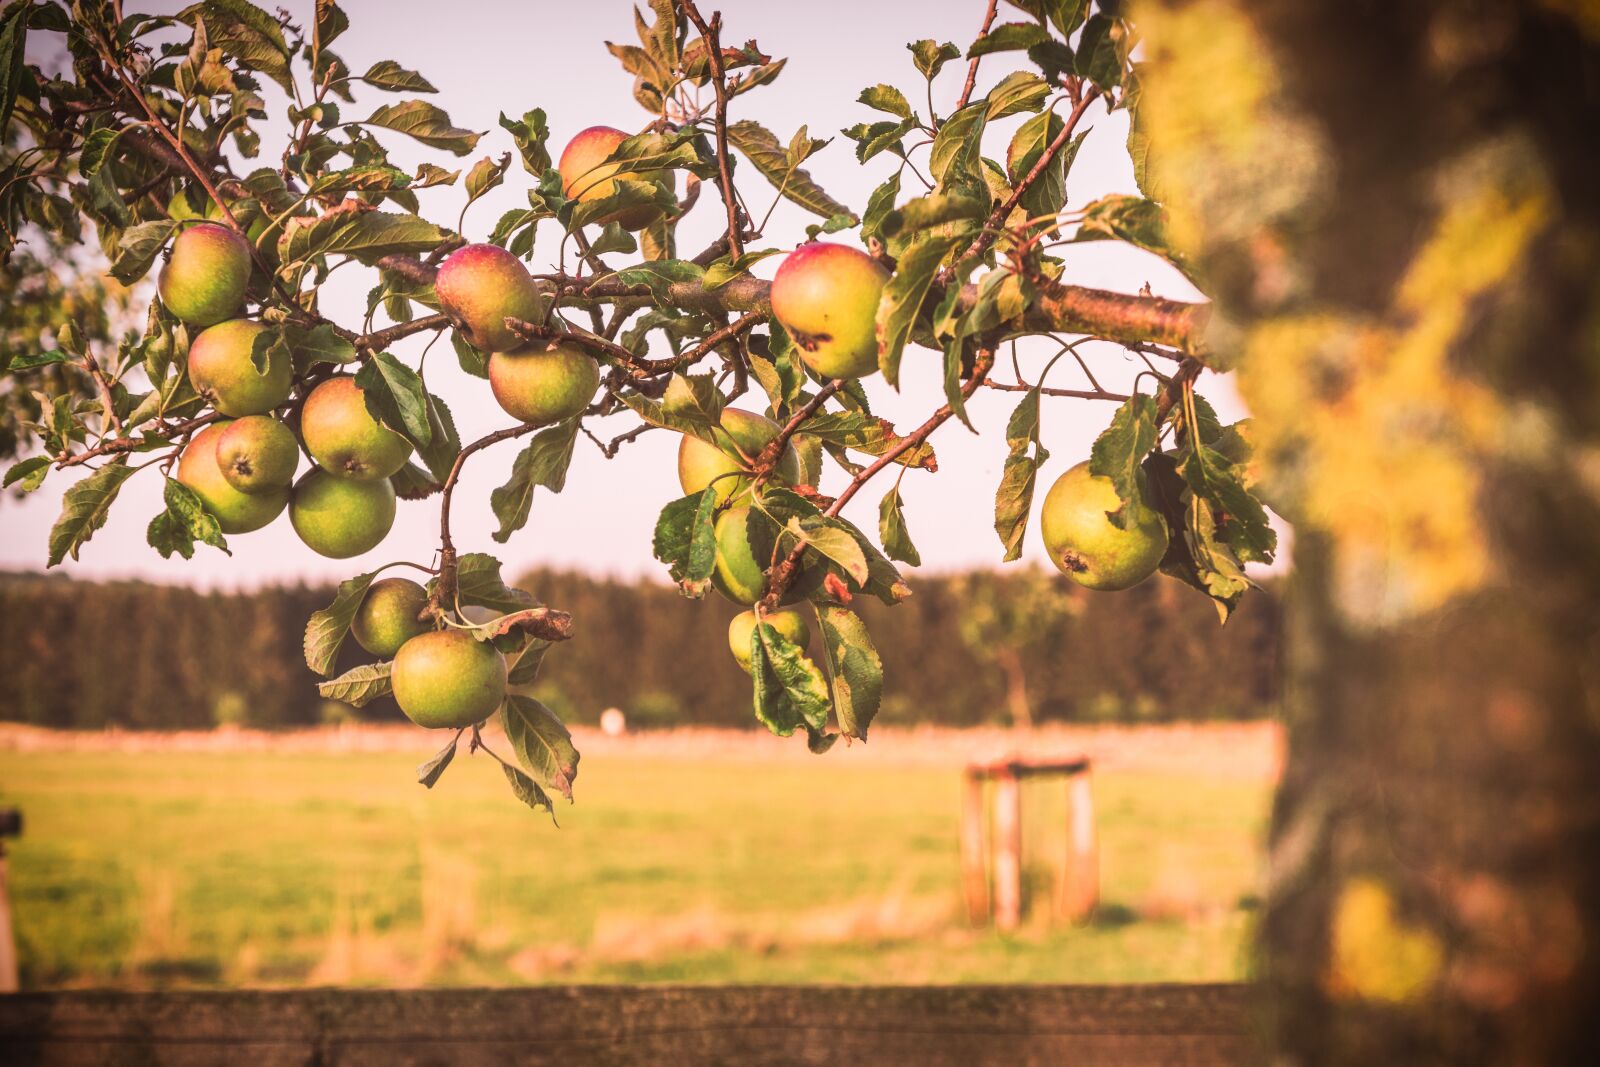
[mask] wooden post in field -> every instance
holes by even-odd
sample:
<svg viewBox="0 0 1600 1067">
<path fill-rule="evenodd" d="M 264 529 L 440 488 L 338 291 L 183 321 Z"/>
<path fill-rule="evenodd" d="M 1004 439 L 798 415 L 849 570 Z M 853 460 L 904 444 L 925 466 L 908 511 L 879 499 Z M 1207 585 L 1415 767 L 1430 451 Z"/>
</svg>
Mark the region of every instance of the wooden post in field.
<svg viewBox="0 0 1600 1067">
<path fill-rule="evenodd" d="M 1088 919 L 1097 905 L 1099 884 L 1098 850 L 1090 771 L 1086 761 L 1083 768 L 1067 776 L 1067 831 L 1064 854 L 1058 884 L 1057 907 L 1059 916 L 1073 922 L 1081 922 Z"/>
<path fill-rule="evenodd" d="M 0 994 L 15 992 L 19 990 L 19 977 L 12 926 L 10 909 L 7 865 L 3 845 L 0 845 Z"/>
<path fill-rule="evenodd" d="M 1022 842 L 1020 781 L 1014 766 L 1007 764 L 996 769 L 995 777 L 996 785 L 994 807 L 994 912 L 996 928 L 1003 931 L 1013 930 L 1019 925 L 1021 914 L 1021 862 Z"/>
<path fill-rule="evenodd" d="M 969 767 L 964 774 L 960 834 L 960 850 L 963 889 L 969 920 L 973 926 L 984 926 L 988 920 L 990 907 L 985 857 L 984 777 L 977 768 Z"/>
</svg>

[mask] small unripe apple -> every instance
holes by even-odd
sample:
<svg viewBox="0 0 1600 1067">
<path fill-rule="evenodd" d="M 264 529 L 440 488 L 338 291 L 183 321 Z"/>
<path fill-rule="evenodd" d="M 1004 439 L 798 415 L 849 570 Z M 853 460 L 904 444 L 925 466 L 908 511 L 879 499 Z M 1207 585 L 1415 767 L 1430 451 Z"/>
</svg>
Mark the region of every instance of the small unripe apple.
<svg viewBox="0 0 1600 1067">
<path fill-rule="evenodd" d="M 227 534 L 242 534 L 262 528 L 274 520 L 288 504 L 290 491 L 285 487 L 258 493 L 243 493 L 230 484 L 218 462 L 217 443 L 229 427 L 227 422 L 217 422 L 204 427 L 190 439 L 179 460 L 176 479 L 194 492 L 208 511 L 217 519 L 220 529 Z"/>
<path fill-rule="evenodd" d="M 367 552 L 381 543 L 392 527 L 396 511 L 396 497 L 389 480 L 362 481 L 340 478 L 320 469 L 313 469 L 300 479 L 293 490 L 290 505 L 291 523 L 303 542 L 318 554 L 335 559 L 349 558 Z"/>
<path fill-rule="evenodd" d="M 543 300 L 533 279 L 521 261 L 512 253 L 491 244 L 469 244 L 451 253 L 440 266 L 435 281 L 435 290 L 441 309 L 454 320 L 462 324 L 468 340 L 479 349 L 488 353 L 513 350 L 526 342 L 503 324 L 506 317 L 536 322 L 542 319 L 544 312 Z"/>
<path fill-rule="evenodd" d="M 412 452 L 412 445 L 403 436 L 375 420 L 367 409 L 363 392 L 350 375 L 331 377 L 317 386 L 304 401 L 301 418 L 301 434 L 309 454 L 323 470 L 340 477 L 363 481 L 386 479 L 400 470 Z"/>
<path fill-rule="evenodd" d="M 420 634 L 405 642 L 395 655 L 390 677 L 394 697 L 403 712 L 418 725 L 428 728 L 464 728 L 481 722 L 496 711 L 504 699 L 507 686 L 507 667 L 503 657 L 490 642 L 480 642 L 464 630 L 444 630 Z"/>
<path fill-rule="evenodd" d="M 392 658 L 408 640 L 433 630 L 433 624 L 418 617 L 428 603 L 428 595 L 424 587 L 409 579 L 394 577 L 377 580 L 370 586 L 352 622 L 351 631 L 357 642 L 369 653 L 382 659 Z"/>
<path fill-rule="evenodd" d="M 268 329 L 263 324 L 243 319 L 234 319 L 211 326 L 194 339 L 188 354 L 188 371 L 192 386 L 217 411 L 230 417 L 267 413 L 289 399 L 292 386 L 292 358 L 269 348 L 265 371 L 258 371 L 252 358 L 254 340 Z"/>
<path fill-rule="evenodd" d="M 680 443 L 678 461 L 680 484 L 686 495 L 700 492 L 715 484 L 718 504 L 747 501 L 751 482 L 747 466 L 721 449 L 686 433 Z M 754 461 L 782 430 L 778 424 L 759 414 L 731 407 L 723 409 L 720 417 L 721 439 Z M 773 469 L 777 479 L 788 485 L 798 484 L 802 479 L 801 463 L 792 438 Z"/>
<path fill-rule="evenodd" d="M 1151 508 L 1140 508 L 1124 530 L 1111 523 L 1109 515 L 1125 508 L 1111 479 L 1091 474 L 1087 461 L 1070 468 L 1057 479 L 1045 497 L 1040 516 L 1041 533 L 1052 562 L 1073 581 L 1090 589 L 1107 591 L 1124 590 L 1139 584 L 1156 571 L 1168 546 L 1168 530 L 1161 516 Z"/>
<path fill-rule="evenodd" d="M 558 343 L 546 349 L 530 346 L 509 352 L 496 352 L 489 358 L 487 370 L 492 391 L 501 408 L 521 422 L 543 425 L 559 422 L 585 411 L 599 384 L 600 374 L 597 362 L 577 345 Z"/>
<path fill-rule="evenodd" d="M 299 447 L 291 431 L 270 415 L 251 415 L 234 421 L 226 427 L 217 442 L 217 460 L 223 476 L 235 489 L 248 494 L 265 493 L 287 490 L 292 483 L 299 459 Z"/>
<path fill-rule="evenodd" d="M 178 319 L 194 327 L 207 327 L 224 321 L 237 313 L 243 304 L 252 264 L 249 246 L 245 239 L 226 226 L 206 222 L 187 227 L 179 234 L 159 275 L 157 285 L 162 302 Z"/>
<path fill-rule="evenodd" d="M 734 617 L 729 624 L 728 639 L 731 652 L 741 668 L 747 672 L 751 672 L 752 637 L 757 623 L 757 616 L 753 610 L 747 610 Z M 765 617 L 765 621 L 791 642 L 803 648 L 809 644 L 810 632 L 808 624 L 798 611 L 770 611 Z"/>
<path fill-rule="evenodd" d="M 857 378 L 878 370 L 878 345 L 874 326 L 882 292 L 889 274 L 876 260 L 855 248 L 815 241 L 790 253 L 776 272 L 770 291 L 772 313 L 794 338 L 801 359 L 818 374 L 828 378 Z"/>
<path fill-rule="evenodd" d="M 619 165 L 605 161 L 629 135 L 621 130 L 604 126 L 595 126 L 581 131 L 568 143 L 557 165 L 563 181 L 563 192 L 570 199 L 586 202 L 602 199 L 615 193 L 617 179 L 646 182 L 655 181 L 671 184 L 671 171 L 619 172 Z M 660 216 L 660 210 L 652 205 L 641 205 L 621 210 L 596 221 L 601 224 L 614 221 L 626 230 L 637 231 L 651 224 Z"/>
</svg>

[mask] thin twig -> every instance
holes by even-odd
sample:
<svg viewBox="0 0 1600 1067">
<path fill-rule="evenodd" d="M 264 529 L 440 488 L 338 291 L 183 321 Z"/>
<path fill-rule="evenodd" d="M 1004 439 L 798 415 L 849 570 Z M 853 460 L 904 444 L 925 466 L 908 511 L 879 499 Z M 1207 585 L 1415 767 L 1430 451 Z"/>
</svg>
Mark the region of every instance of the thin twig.
<svg viewBox="0 0 1600 1067">
<path fill-rule="evenodd" d="M 966 106 L 974 89 L 981 56 L 975 56 L 970 61 L 965 83 L 955 109 L 957 111 Z M 996 16 L 997 0 L 989 0 L 985 16 L 978 36 L 981 38 L 987 34 Z"/>
<path fill-rule="evenodd" d="M 832 379 L 823 385 L 816 394 L 794 413 L 775 438 L 765 446 L 755 458 L 753 465 L 757 471 L 770 469 L 777 461 L 784 449 L 801 426 L 819 410 L 829 397 L 833 396 L 845 383 L 845 379 Z"/>
<path fill-rule="evenodd" d="M 678 0 L 679 6 L 695 25 L 705 43 L 716 97 L 715 129 L 720 189 L 728 217 L 728 239 L 730 251 L 737 258 L 743 254 L 742 236 L 736 196 L 731 179 L 727 133 L 727 107 L 728 97 L 725 82 L 725 71 L 720 44 L 721 12 L 714 12 L 709 24 L 700 14 L 693 0 Z"/>
</svg>

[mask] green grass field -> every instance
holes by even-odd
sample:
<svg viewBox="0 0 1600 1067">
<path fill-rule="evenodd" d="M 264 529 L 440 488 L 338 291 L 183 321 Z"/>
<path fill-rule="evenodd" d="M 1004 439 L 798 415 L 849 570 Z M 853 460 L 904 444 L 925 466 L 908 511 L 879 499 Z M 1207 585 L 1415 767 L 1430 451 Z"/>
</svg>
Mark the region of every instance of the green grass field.
<svg viewBox="0 0 1600 1067">
<path fill-rule="evenodd" d="M 1103 771 L 1095 779 L 1102 855 L 1102 910 L 1093 925 L 1070 929 L 1037 914 L 1013 937 L 968 929 L 959 898 L 956 838 L 959 778 L 953 769 L 861 763 L 831 756 L 802 762 L 617 755 L 584 761 L 576 806 L 557 803 L 562 829 L 516 804 L 487 757 L 461 758 L 431 794 L 414 784 L 410 754 L 0 752 L 0 802 L 25 809 L 26 835 L 10 847 L 14 911 L 25 987 L 94 986 L 461 985 L 591 981 L 797 982 L 1190 981 L 1239 978 L 1249 966 L 1246 945 L 1270 785 L 1254 778 Z M 1031 885 L 1047 898 L 1049 849 L 1060 848 L 1060 788 L 1026 792 Z"/>
</svg>

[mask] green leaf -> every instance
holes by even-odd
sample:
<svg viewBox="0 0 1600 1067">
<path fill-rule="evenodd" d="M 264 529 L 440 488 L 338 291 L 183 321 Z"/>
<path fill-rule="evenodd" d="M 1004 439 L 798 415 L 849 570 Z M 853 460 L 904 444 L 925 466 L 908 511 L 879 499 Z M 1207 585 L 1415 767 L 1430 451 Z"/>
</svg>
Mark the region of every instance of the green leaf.
<svg viewBox="0 0 1600 1067">
<path fill-rule="evenodd" d="M 849 609 L 833 606 L 819 606 L 817 612 L 831 667 L 831 691 L 835 713 L 844 736 L 866 740 L 868 729 L 880 706 L 883 684 L 882 662 L 863 621 Z"/>
<path fill-rule="evenodd" d="M 781 249 L 765 249 L 745 252 L 742 256 L 724 256 L 712 262 L 706 269 L 703 281 L 704 289 L 714 290 L 748 273 L 751 266 L 771 256 L 783 254 Z"/>
<path fill-rule="evenodd" d="M 520 120 L 509 119 L 502 111 L 499 117 L 499 124 L 511 134 L 524 167 L 529 174 L 539 177 L 553 164 L 546 144 L 549 134 L 545 111 L 535 108 L 525 113 Z"/>
<path fill-rule="evenodd" d="M 508 741 L 516 757 L 541 784 L 558 792 L 570 802 L 573 798 L 573 784 L 577 775 L 580 756 L 566 727 L 544 704 L 530 697 L 514 694 L 508 696 L 501 713 Z"/>
<path fill-rule="evenodd" d="M 616 394 L 621 402 L 646 422 L 652 425 L 684 433 L 718 447 L 722 447 L 716 432 L 716 424 L 698 413 L 682 414 L 669 411 L 661 404 L 637 393 L 625 392 Z"/>
<path fill-rule="evenodd" d="M 883 83 L 863 90 L 858 98 L 858 102 L 874 109 L 908 119 L 914 117 L 911 108 L 903 93 L 895 87 Z"/>
<path fill-rule="evenodd" d="M 4 131 L 9 123 L 23 78 L 25 63 L 25 41 L 31 4 L 21 3 L 13 6 L 0 17 L 0 131 Z"/>
<path fill-rule="evenodd" d="M 949 116 L 940 128 L 930 149 L 928 164 L 930 173 L 935 181 L 944 182 L 947 175 L 952 174 L 956 177 L 965 177 L 975 182 L 978 176 L 978 166 L 981 159 L 981 140 L 987 121 L 987 101 L 981 100 L 970 104 Z"/>
<path fill-rule="evenodd" d="M 1064 121 L 1053 112 L 1044 112 L 1025 121 L 1014 136 L 1007 153 L 1007 175 L 1013 187 L 1034 170 L 1048 147 L 1064 128 Z M 1030 218 L 1051 215 L 1060 211 L 1066 201 L 1066 188 L 1067 152 L 1059 152 L 1040 175 L 1024 193 L 1020 203 Z"/>
<path fill-rule="evenodd" d="M 699 493 L 691 494 L 668 503 L 657 518 L 652 547 L 654 557 L 669 566 L 669 573 L 687 595 L 697 599 L 705 594 L 714 567 L 716 547 L 714 530 L 717 498 L 715 487 L 709 487 Z"/>
<path fill-rule="evenodd" d="M 671 214 L 677 210 L 678 202 L 672 190 L 658 181 L 626 180 L 618 178 L 612 182 L 612 191 L 603 197 L 583 201 L 569 200 L 557 217 L 563 217 L 568 230 L 575 230 L 624 210 L 641 207 L 653 207 L 663 214 Z"/>
<path fill-rule="evenodd" d="M 316 0 L 314 23 L 314 51 L 319 54 L 335 39 L 348 29 L 349 23 L 348 18 L 333 0 Z"/>
<path fill-rule="evenodd" d="M 879 366 L 889 384 L 898 389 L 901 356 L 914 327 L 923 302 L 942 263 L 948 255 L 968 241 L 970 230 L 964 227 L 958 233 L 946 235 L 925 234 L 907 247 L 900 256 L 896 271 L 885 286 L 877 314 L 876 330 L 879 344 Z"/>
<path fill-rule="evenodd" d="M 108 512 L 124 481 L 134 473 L 134 469 L 119 461 L 106 465 L 73 485 L 64 493 L 62 510 L 50 533 L 47 566 L 57 566 L 69 555 L 76 561 L 80 549 L 105 522 Z"/>
<path fill-rule="evenodd" d="M 463 338 L 461 331 L 451 330 L 452 343 L 460 368 L 470 375 L 486 380 L 488 377 L 487 364 L 489 356 L 476 348 Z"/>
<path fill-rule="evenodd" d="M 327 608 L 314 612 L 308 620 L 303 639 L 304 656 L 308 667 L 316 673 L 325 676 L 331 673 L 340 647 L 376 573 L 370 572 L 350 578 L 341 583 L 334 600 Z"/>
<path fill-rule="evenodd" d="M 205 0 L 182 11 L 177 18 L 194 25 L 198 16 L 204 19 L 212 47 L 220 48 L 247 68 L 260 72 L 273 80 L 289 94 L 295 92 L 290 69 L 290 51 L 277 20 L 246 0 Z"/>
<path fill-rule="evenodd" d="M 377 420 L 420 444 L 426 444 L 432 440 L 428 395 L 420 376 L 389 353 L 383 352 L 368 360 L 355 375 L 355 382 L 362 391 L 367 410 Z"/>
<path fill-rule="evenodd" d="M 217 519 L 205 508 L 200 499 L 189 487 L 168 476 L 165 483 L 163 496 L 171 522 L 192 542 L 197 541 L 217 548 L 231 555 Z"/>
<path fill-rule="evenodd" d="M 770 623 L 762 622 L 752 632 L 751 668 L 754 681 L 754 708 L 757 719 L 777 736 L 789 736 L 802 725 L 820 732 L 826 725 L 830 701 L 829 687 L 821 671 L 800 648 L 781 634 Z"/>
<path fill-rule="evenodd" d="M 821 516 L 803 518 L 790 517 L 784 529 L 799 542 L 837 564 L 859 585 L 865 586 L 869 578 L 867 559 L 855 532 L 843 520 Z"/>
<path fill-rule="evenodd" d="M 700 283 L 704 275 L 704 269 L 691 261 L 668 259 L 650 261 L 623 268 L 616 272 L 616 278 L 623 285 L 646 288 L 655 304 L 661 307 L 671 307 L 675 303 L 669 289 L 676 284 Z"/>
<path fill-rule="evenodd" d="M 1155 399 L 1135 394 L 1119 407 L 1110 425 L 1093 443 L 1089 465 L 1091 474 L 1107 477 L 1112 481 L 1124 506 L 1119 512 L 1111 516 L 1113 523 L 1122 526 L 1124 513 L 1132 515 L 1147 507 L 1143 490 L 1142 462 L 1155 448 L 1158 436 Z"/>
<path fill-rule="evenodd" d="M 861 235 L 864 241 L 876 237 L 881 239 L 883 235 L 882 228 L 884 220 L 894 208 L 899 192 L 900 171 L 896 171 L 891 177 L 875 189 L 870 198 L 862 218 Z"/>
<path fill-rule="evenodd" d="M 140 224 L 123 231 L 118 241 L 110 272 L 122 284 L 131 285 L 146 275 L 177 227 L 177 223 L 170 220 L 159 220 Z"/>
<path fill-rule="evenodd" d="M 946 62 L 961 58 L 961 52 L 953 43 L 940 44 L 930 39 L 923 39 L 907 45 L 908 49 L 912 54 L 916 68 L 929 81 L 936 77 Z"/>
<path fill-rule="evenodd" d="M 859 162 L 864 163 L 886 150 L 904 159 L 905 152 L 902 142 L 903 137 L 917 126 L 916 120 L 908 118 L 896 121 L 892 120 L 873 123 L 861 123 L 842 131 L 844 135 L 856 141 L 856 156 Z"/>
<path fill-rule="evenodd" d="M 465 184 L 468 206 L 492 189 L 503 183 L 505 173 L 510 164 L 510 153 L 503 153 L 498 162 L 491 157 L 486 157 L 478 161 L 468 172 Z"/>
<path fill-rule="evenodd" d="M 374 64 L 365 74 L 361 76 L 360 80 L 381 90 L 397 92 L 413 92 L 434 93 L 438 91 L 435 87 L 419 74 L 402 67 L 392 60 L 385 60 Z"/>
<path fill-rule="evenodd" d="M 886 237 L 909 235 L 951 222 L 965 220 L 982 220 L 988 215 L 990 206 L 979 199 L 958 193 L 936 193 L 910 200 L 900 207 L 887 213 L 882 222 L 881 233 Z"/>
<path fill-rule="evenodd" d="M 482 134 L 454 127 L 445 111 L 430 102 L 422 100 L 410 100 L 379 107 L 363 124 L 394 130 L 405 134 L 429 146 L 460 156 L 471 153 Z"/>
<path fill-rule="evenodd" d="M 48 456 L 41 455 L 27 458 L 15 463 L 8 469 L 0 486 L 6 488 L 18 484 L 20 492 L 29 493 L 39 488 L 50 470 L 52 459 Z"/>
<path fill-rule="evenodd" d="M 358 708 L 392 693 L 390 661 L 381 663 L 360 665 L 331 680 L 318 683 L 318 692 L 323 698 L 340 701 Z"/>
<path fill-rule="evenodd" d="M 994 528 L 1005 549 L 1004 561 L 1010 562 L 1020 558 L 1037 478 L 1038 464 L 1034 458 L 1025 454 L 1012 454 L 1006 459 L 1001 480 L 996 493 Z"/>
<path fill-rule="evenodd" d="M 787 150 L 770 131 L 749 119 L 729 124 L 728 135 L 733 144 L 785 198 L 824 218 L 829 218 L 837 214 L 848 214 L 855 217 L 847 206 L 827 195 L 803 169 L 790 167 Z"/>
<path fill-rule="evenodd" d="M 989 32 L 975 41 L 969 48 L 966 55 L 969 59 L 998 52 L 1024 50 L 1050 40 L 1050 35 L 1046 27 L 1033 23 L 1020 23 L 1012 22 L 993 27 Z"/>
<path fill-rule="evenodd" d="M 879 518 L 880 538 L 889 557 L 914 566 L 921 566 L 920 555 L 910 537 L 905 521 L 899 485 L 898 482 L 880 501 Z"/>
<path fill-rule="evenodd" d="M 1110 194 L 1086 206 L 1075 241 L 1120 240 L 1153 253 L 1167 260 L 1191 277 L 1195 276 L 1193 266 L 1185 256 L 1171 245 L 1168 239 L 1165 212 L 1161 205 L 1145 198 L 1123 194 Z"/>
<path fill-rule="evenodd" d="M 1126 32 L 1118 21 L 1098 12 L 1086 22 L 1076 51 L 1075 71 L 1102 89 L 1110 89 L 1120 86 L 1122 79 L 1124 58 L 1117 39 Z"/>
<path fill-rule="evenodd" d="M 524 526 L 529 516 L 535 487 L 542 486 L 558 494 L 563 488 L 578 432 L 580 418 L 574 417 L 538 433 L 515 460 L 508 481 L 490 493 L 491 508 L 500 522 L 499 528 L 492 536 L 497 542 L 505 543 L 514 532 Z"/>
<path fill-rule="evenodd" d="M 462 731 L 458 730 L 446 746 L 427 761 L 417 767 L 418 782 L 431 789 L 438 781 L 453 760 Z"/>
<path fill-rule="evenodd" d="M 507 586 L 501 576 L 501 563 L 496 557 L 481 553 L 469 553 L 459 557 L 457 571 L 457 594 L 462 606 L 479 606 L 503 613 L 510 613 L 537 606 L 535 599 L 526 591 Z M 430 593 L 436 583 L 430 582 Z"/>
<path fill-rule="evenodd" d="M 288 220 L 278 246 L 279 257 L 285 264 L 305 261 L 323 254 L 347 254 L 368 265 L 375 264 L 377 260 L 392 254 L 417 254 L 431 252 L 449 237 L 449 233 L 413 214 L 397 214 L 374 211 L 342 211 L 334 214 L 317 217 L 296 217 Z"/>
<path fill-rule="evenodd" d="M 309 328 L 285 322 L 283 329 L 286 342 L 294 354 L 297 364 L 308 367 L 318 363 L 327 363 L 341 365 L 353 361 L 357 355 L 354 345 L 337 334 L 331 324 L 325 323 Z"/>
<path fill-rule="evenodd" d="M 1021 112 L 1035 112 L 1041 109 L 1050 93 L 1050 86 L 1039 75 L 1026 71 L 1017 71 L 1008 75 L 986 95 L 986 121 L 992 122 L 1000 118 Z"/>
<path fill-rule="evenodd" d="M 903 440 L 888 420 L 854 411 L 848 412 L 819 412 L 805 423 L 805 432 L 829 444 L 876 456 L 884 455 Z M 899 465 L 935 471 L 938 466 L 933 448 L 925 441 L 895 458 Z"/>
<path fill-rule="evenodd" d="M 516 768 L 503 764 L 502 768 L 515 796 L 533 810 L 544 809 L 550 812 L 554 823 L 553 805 L 548 795 L 527 774 Z"/>
</svg>

